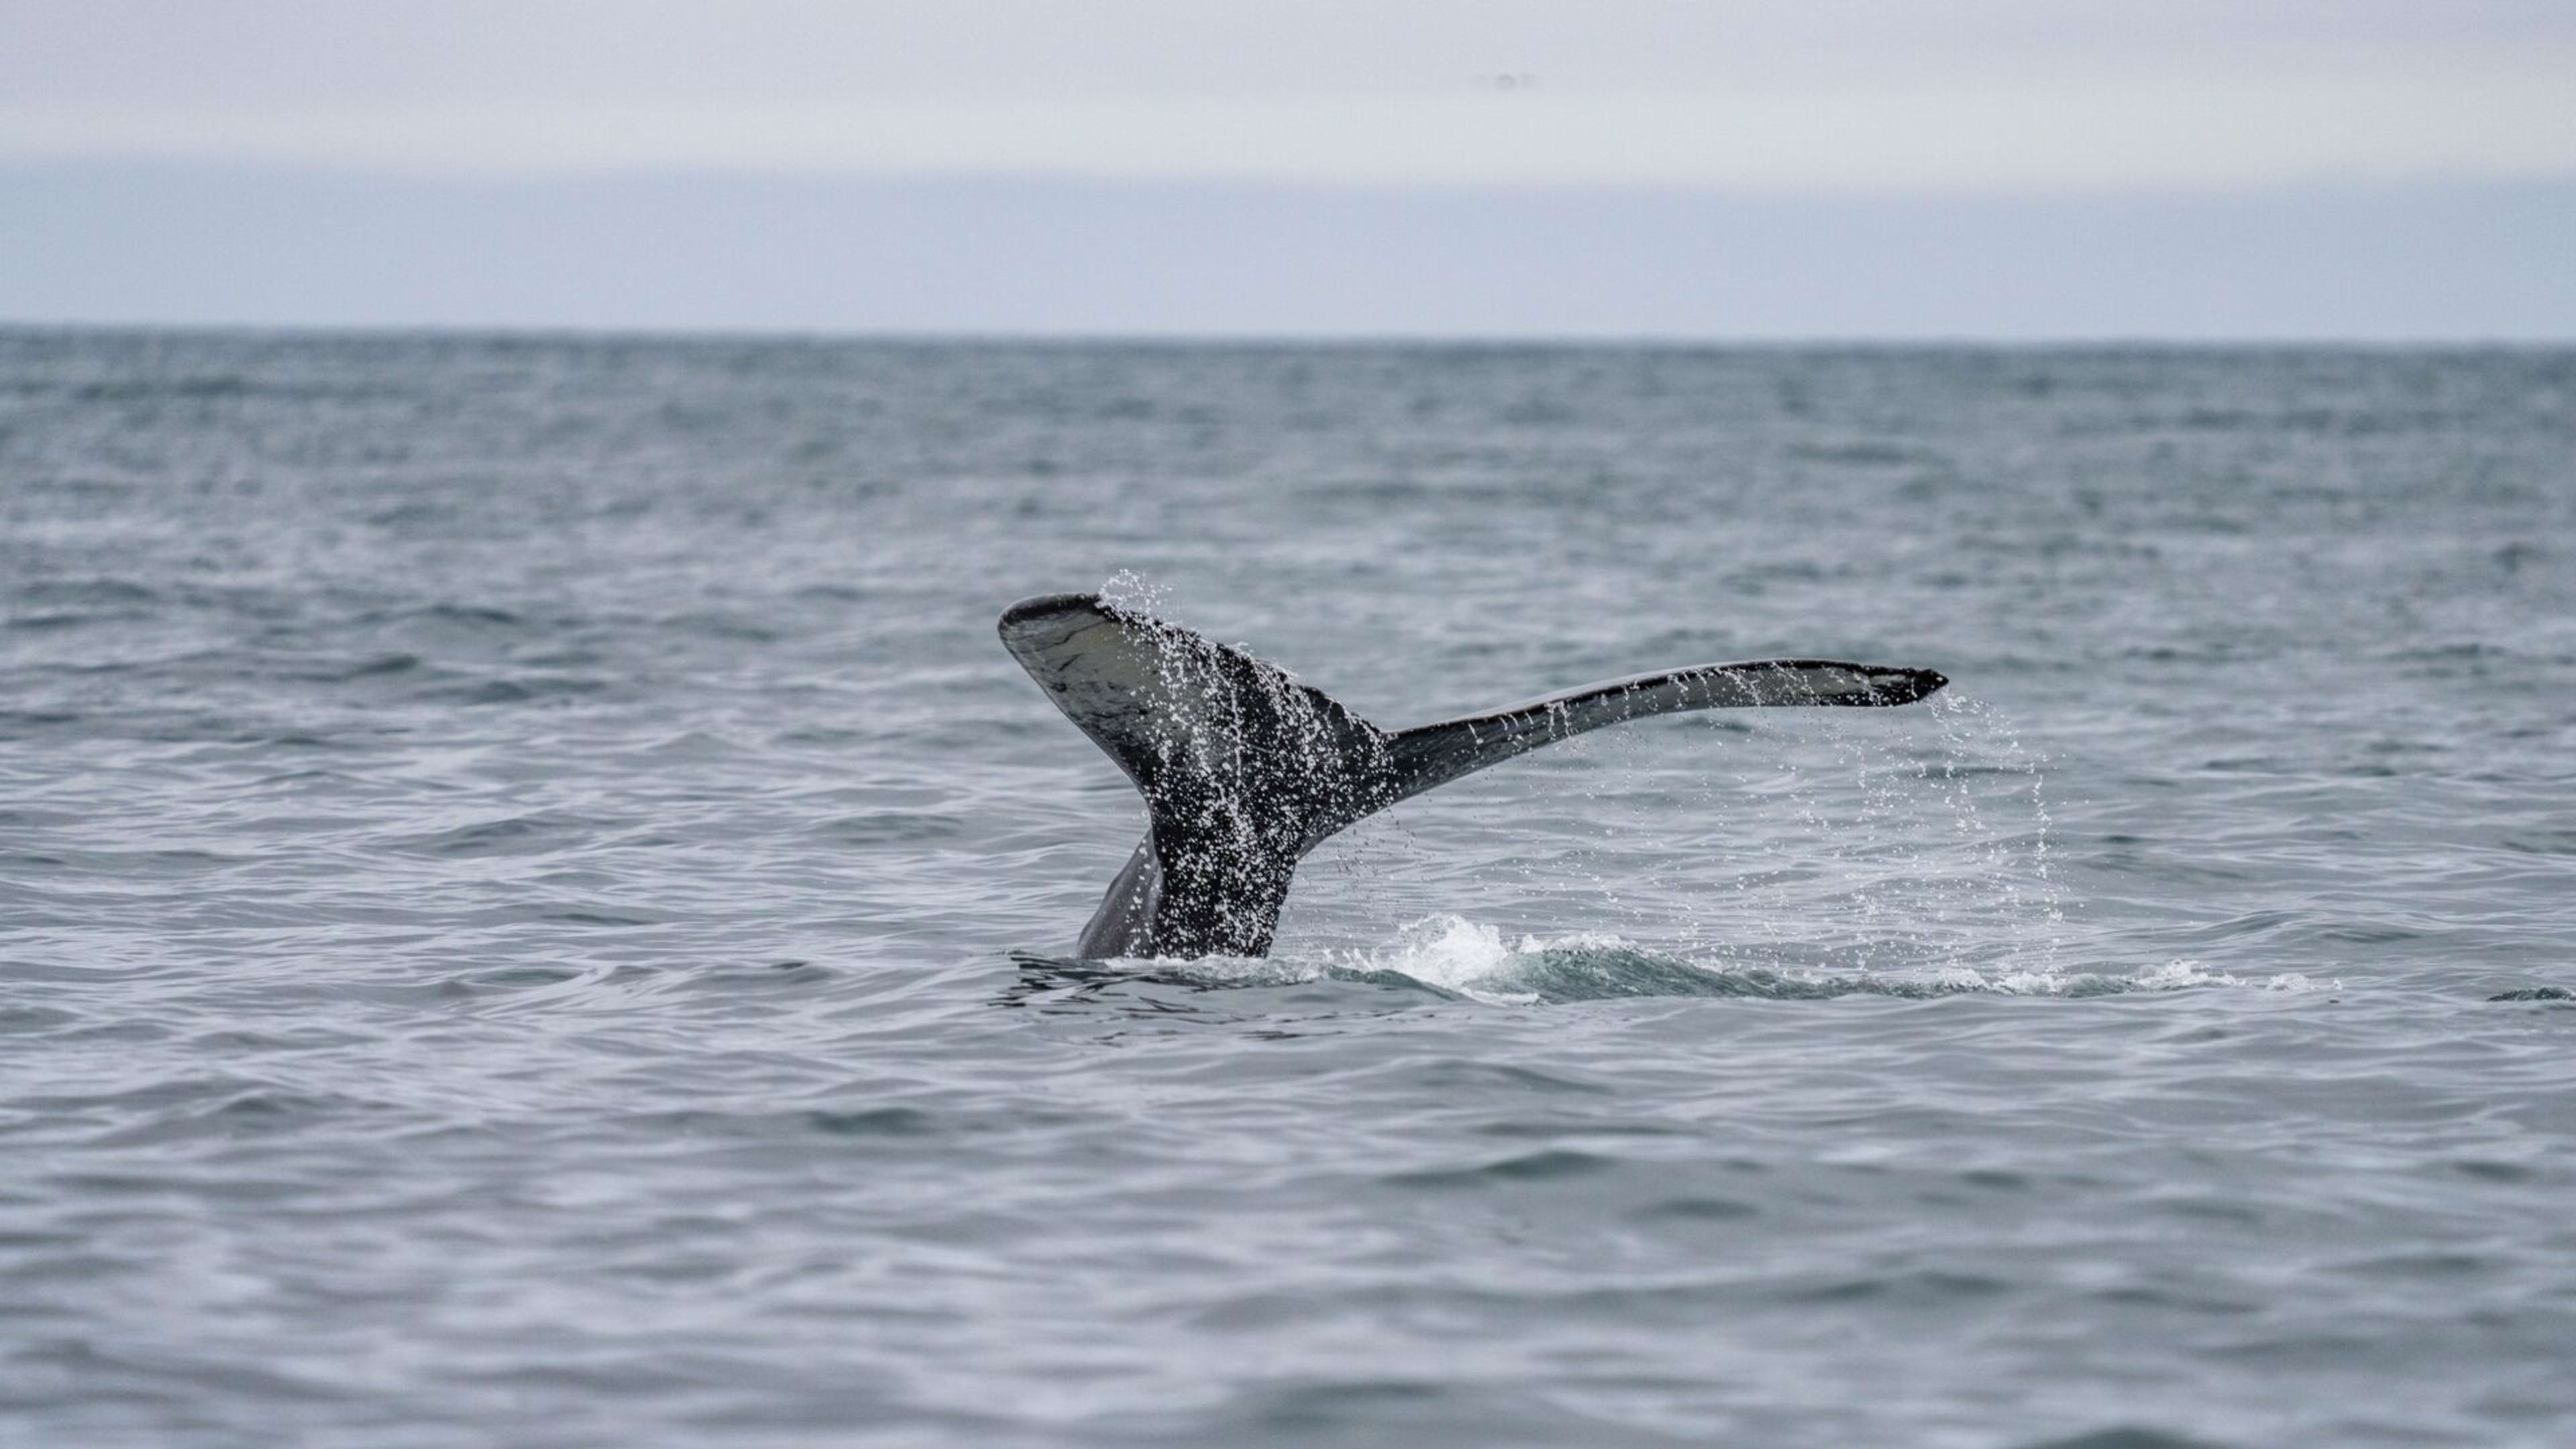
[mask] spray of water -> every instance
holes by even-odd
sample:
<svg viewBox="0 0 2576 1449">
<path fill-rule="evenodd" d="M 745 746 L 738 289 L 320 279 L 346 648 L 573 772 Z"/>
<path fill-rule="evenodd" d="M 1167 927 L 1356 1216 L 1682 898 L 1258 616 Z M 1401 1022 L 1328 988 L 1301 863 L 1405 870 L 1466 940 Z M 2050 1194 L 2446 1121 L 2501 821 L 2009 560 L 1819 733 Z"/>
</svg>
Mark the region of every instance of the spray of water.
<svg viewBox="0 0 2576 1449">
<path fill-rule="evenodd" d="M 1871 973 L 1969 985 L 2012 980 L 2027 988 L 2067 975 L 2067 898 L 2051 859 L 2046 765 L 1989 702 L 1946 695 L 1905 711 L 1788 711 L 1702 716 L 1581 736 L 1482 788 L 1507 798 L 1477 807 L 1550 817 L 1547 830 L 1465 881 L 1401 809 L 1328 853 L 1346 897 L 1330 914 L 1379 944 L 1403 920 L 1489 920 L 1495 941 L 1528 938 L 1544 953 L 1618 947 L 1723 972 Z M 1415 944 L 1346 946 L 1419 963 L 1430 959 Z M 1445 875 L 1452 899 L 1425 899 L 1416 882 Z"/>
<path fill-rule="evenodd" d="M 1249 955 L 1265 949 L 1298 861 L 1315 843 L 1394 798 L 1395 764 L 1384 733 L 1240 646 L 1223 646 L 1155 617 L 1162 593 L 1127 571 L 1104 584 L 1102 601 L 1156 671 L 1142 725 L 1156 767 L 1144 785 L 1154 820 L 1167 897 L 1209 904 L 1215 918 L 1193 929 L 1190 946 Z"/>
<path fill-rule="evenodd" d="M 1539 787 L 1518 786 L 1515 804 L 1599 823 L 1572 851 L 1551 839 L 1546 858 L 1509 857 L 1465 880 L 1398 810 L 1347 834 L 1323 855 L 1338 883 L 1324 933 L 1295 927 L 1281 950 L 1285 970 L 1395 971 L 1447 990 L 1466 980 L 1521 979 L 1501 997 L 1618 994 L 1616 982 L 1659 994 L 1700 983 L 1671 972 L 1717 973 L 1739 990 L 1755 979 L 1806 983 L 1798 989 L 2008 990 L 2059 994 L 2096 978 L 2067 964 L 2067 898 L 2052 865 L 2045 762 L 1995 706 L 1955 690 L 1908 711 L 1767 711 L 1582 735 L 1557 748 Z M 1270 902 L 1223 922 L 1213 947 L 1267 940 L 1299 856 L 1392 798 L 1390 737 L 1276 667 L 1158 620 L 1164 593 L 1132 573 L 1119 573 L 1101 591 L 1128 627 L 1151 639 L 1160 696 L 1151 744 L 1165 771 L 1153 804 L 1187 821 L 1189 838 L 1166 862 L 1177 883 L 1212 900 Z M 2148 985 L 2223 984 L 2185 962 Z M 1429 900 L 1401 883 L 1430 877 L 1461 900 Z M 1521 945 L 1471 914 L 1508 920 L 1517 908 L 1538 917 L 1511 926 Z M 1490 906 L 1497 874 L 1520 882 L 1519 900 Z"/>
</svg>

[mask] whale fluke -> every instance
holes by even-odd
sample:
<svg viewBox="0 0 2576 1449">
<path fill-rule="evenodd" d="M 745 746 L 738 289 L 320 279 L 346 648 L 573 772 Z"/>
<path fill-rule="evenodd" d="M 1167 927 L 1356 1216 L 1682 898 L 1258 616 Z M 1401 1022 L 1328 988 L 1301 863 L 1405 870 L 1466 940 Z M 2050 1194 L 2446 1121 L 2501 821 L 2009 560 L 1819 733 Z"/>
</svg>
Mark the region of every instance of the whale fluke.
<svg viewBox="0 0 2576 1449">
<path fill-rule="evenodd" d="M 1003 612 L 999 628 L 1002 642 L 1060 709 L 1127 773 L 1147 802 L 1149 829 L 1081 936 L 1077 950 L 1087 958 L 1266 954 L 1298 859 L 1336 831 L 1409 796 L 1535 748 L 1609 724 L 1683 710 L 1771 706 L 1892 706 L 1920 700 L 1948 682 L 1935 671 L 1802 659 L 1718 664 L 1644 674 L 1586 686 L 1470 717 L 1389 733 L 1279 669 L 1245 653 L 1087 593 L 1025 599 Z"/>
</svg>

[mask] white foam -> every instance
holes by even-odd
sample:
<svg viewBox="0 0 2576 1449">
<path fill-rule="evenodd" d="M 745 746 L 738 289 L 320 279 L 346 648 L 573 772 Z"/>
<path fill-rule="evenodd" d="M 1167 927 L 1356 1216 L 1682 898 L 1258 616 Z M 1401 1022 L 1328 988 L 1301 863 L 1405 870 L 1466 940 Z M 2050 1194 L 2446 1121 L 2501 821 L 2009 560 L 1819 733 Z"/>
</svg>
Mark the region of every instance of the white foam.
<svg viewBox="0 0 2576 1449">
<path fill-rule="evenodd" d="M 1743 972 L 1743 962 L 1695 960 L 1653 952 L 1614 933 L 1582 932 L 1547 939 L 1528 933 L 1508 943 L 1500 929 L 1453 914 L 1437 914 L 1411 923 L 1387 946 L 1349 953 L 1334 964 L 1349 970 L 1395 972 L 1445 991 L 1496 1004 L 1529 1004 L 1542 998 L 1522 972 L 1545 955 L 1628 950 L 1657 956 L 1721 977 Z M 1854 991 L 1893 991 L 1904 994 L 1976 994 L 2060 997 L 2225 988 L 2291 993 L 2342 991 L 2343 981 L 2290 973 L 2274 976 L 2244 976 L 2208 969 L 2198 961 L 2177 959 L 2132 975 L 2065 971 L 2055 968 L 1984 971 L 1963 964 L 1855 974 L 1765 967 L 1766 976 Z"/>
<path fill-rule="evenodd" d="M 2178 959 L 2134 977 L 2135 988 L 2143 990 L 2175 990 L 2215 986 L 2293 993 L 2344 990 L 2341 978 L 2319 979 L 2295 972 L 2276 976 L 2246 977 L 2223 971 L 2212 971 L 2196 960 Z"/>
<path fill-rule="evenodd" d="M 1364 969 L 1394 971 L 1434 987 L 1493 1001 L 1523 1004 L 1536 1000 L 1534 992 L 1477 992 L 1475 985 L 1507 971 L 1517 959 L 1544 949 L 1535 937 L 1525 937 L 1517 948 L 1505 944 L 1499 929 L 1455 915 L 1436 915 L 1415 922 L 1405 928 L 1390 946 L 1362 954 Z"/>
</svg>

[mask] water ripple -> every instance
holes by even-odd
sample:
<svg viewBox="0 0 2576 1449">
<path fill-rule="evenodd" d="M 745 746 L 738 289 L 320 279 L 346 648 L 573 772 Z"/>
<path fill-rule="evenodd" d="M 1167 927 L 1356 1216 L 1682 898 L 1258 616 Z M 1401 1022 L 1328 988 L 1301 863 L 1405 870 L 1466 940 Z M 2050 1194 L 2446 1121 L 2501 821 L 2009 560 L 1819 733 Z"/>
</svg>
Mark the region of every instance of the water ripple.
<svg viewBox="0 0 2576 1449">
<path fill-rule="evenodd" d="M 2576 1416 L 2565 1346 L 2576 1339 L 2576 895 L 2567 891 L 2576 583 L 2563 563 L 2576 363 L 2560 352 L 1300 347 L 199 334 L 0 329 L 0 1355 L 0 1441 L 31 1444 L 1856 1443 L 2130 1449 L 2287 1443 L 2557 1443 Z M 991 636 L 1003 603 L 1132 568 L 1177 619 L 1281 661 L 1377 723 L 1402 726 L 1641 667 L 1798 653 L 1922 662 L 1959 681 L 1935 709 L 1693 718 L 1598 734 L 1413 800 L 1310 856 L 1265 960 L 1081 961 L 1064 953 L 1144 825 L 1132 787 L 1031 691 Z"/>
</svg>

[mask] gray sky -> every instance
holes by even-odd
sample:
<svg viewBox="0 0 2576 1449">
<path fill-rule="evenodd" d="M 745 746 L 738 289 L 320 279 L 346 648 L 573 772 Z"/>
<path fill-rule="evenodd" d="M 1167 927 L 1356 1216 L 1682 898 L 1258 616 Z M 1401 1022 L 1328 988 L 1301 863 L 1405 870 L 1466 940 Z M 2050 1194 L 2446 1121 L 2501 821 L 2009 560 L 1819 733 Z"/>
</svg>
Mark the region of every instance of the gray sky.
<svg viewBox="0 0 2576 1449">
<path fill-rule="evenodd" d="M 1473 232 L 1496 212 L 1553 216 L 1610 195 L 1655 236 L 1605 236 L 1601 258 L 1638 275 L 1632 288 L 1593 283 L 1603 333 L 1661 315 L 1722 328 L 1726 309 L 1675 310 L 1726 201 L 1821 243 L 1813 275 L 1773 262 L 1819 300 L 1815 333 L 2054 335 L 2045 315 L 2001 296 L 1987 320 L 1890 305 L 1872 319 L 1821 299 L 1874 288 L 1917 240 L 1837 231 L 1837 225 L 1970 227 L 1944 245 L 2114 287 L 2087 258 L 2029 244 L 2054 227 L 2082 247 L 2109 205 L 2151 233 L 2171 211 L 2202 273 L 2228 270 L 2220 210 L 2234 204 L 2281 236 L 2307 226 L 2324 243 L 2362 210 L 2405 231 L 2369 275 L 2384 290 L 2414 266 L 2476 266 L 2493 274 L 2485 292 L 2445 284 L 2460 335 L 2576 332 L 2576 284 L 2513 260 L 2576 254 L 2560 186 L 2576 175 L 2576 3 L 2523 0 L 1828 0 L 1274 3 L 1144 0 L 820 4 L 786 0 L 358 4 L 330 0 L 0 0 L 0 208 L 50 213 L 15 243 L 0 229 L 0 319 L 124 318 L 139 289 L 171 320 L 618 325 L 591 300 L 549 316 L 545 294 L 484 287 L 479 311 L 415 287 L 394 309 L 368 309 L 368 255 L 308 257 L 307 272 L 349 280 L 298 303 L 292 277 L 255 278 L 263 253 L 314 248 L 289 234 L 319 204 L 426 208 L 436 227 L 555 211 L 528 244 L 578 248 L 614 186 L 661 176 L 660 204 L 687 215 L 689 177 L 710 207 L 763 179 L 771 202 L 865 229 L 942 181 L 1002 187 L 974 205 L 1036 231 L 1129 204 L 1137 228 L 1180 200 L 1253 209 L 1206 230 L 1239 256 L 1203 258 L 1213 294 L 1195 311 L 1139 304 L 1136 328 L 1263 332 L 1313 317 L 1317 295 L 1264 281 L 1242 248 L 1263 215 L 1329 239 L 1365 281 L 1373 237 L 1399 250 L 1448 225 L 1465 268 L 1522 272 L 1509 238 Z M 691 246 L 635 297 L 632 325 L 724 325 L 652 289 L 698 285 L 743 298 L 738 326 L 805 317 L 816 331 L 887 326 L 1118 330 L 1114 309 L 1031 306 L 1014 320 L 914 289 L 898 309 L 779 277 L 771 294 L 745 293 L 740 273 L 759 257 L 698 217 Z M 2233 308 L 2187 308 L 2202 335 L 2306 335 L 2330 319 L 2235 285 Z M 238 248 L 239 302 L 134 287 L 145 271 L 188 273 L 190 236 Z M 2443 334 L 2422 286 L 2404 307 L 2355 293 L 2343 335 Z M 1495 329 L 1587 330 L 1563 308 L 1515 307 L 1509 295 L 1477 299 Z M 2179 277 L 2136 277 L 2133 335 L 2151 334 Z M 1378 328 L 1345 306 L 1331 311 L 1360 330 L 1412 331 L 1458 308 L 1393 306 Z M 2465 235 L 2426 249 L 2408 196 Z M 228 195 L 274 201 L 269 239 Z M 134 188 L 165 183 L 169 207 L 135 203 Z M 1760 329 L 1798 333 L 1795 300 Z M 591 244 L 651 249 L 654 238 L 598 236 Z M 1331 215 L 1362 231 L 1315 231 Z"/>
</svg>

